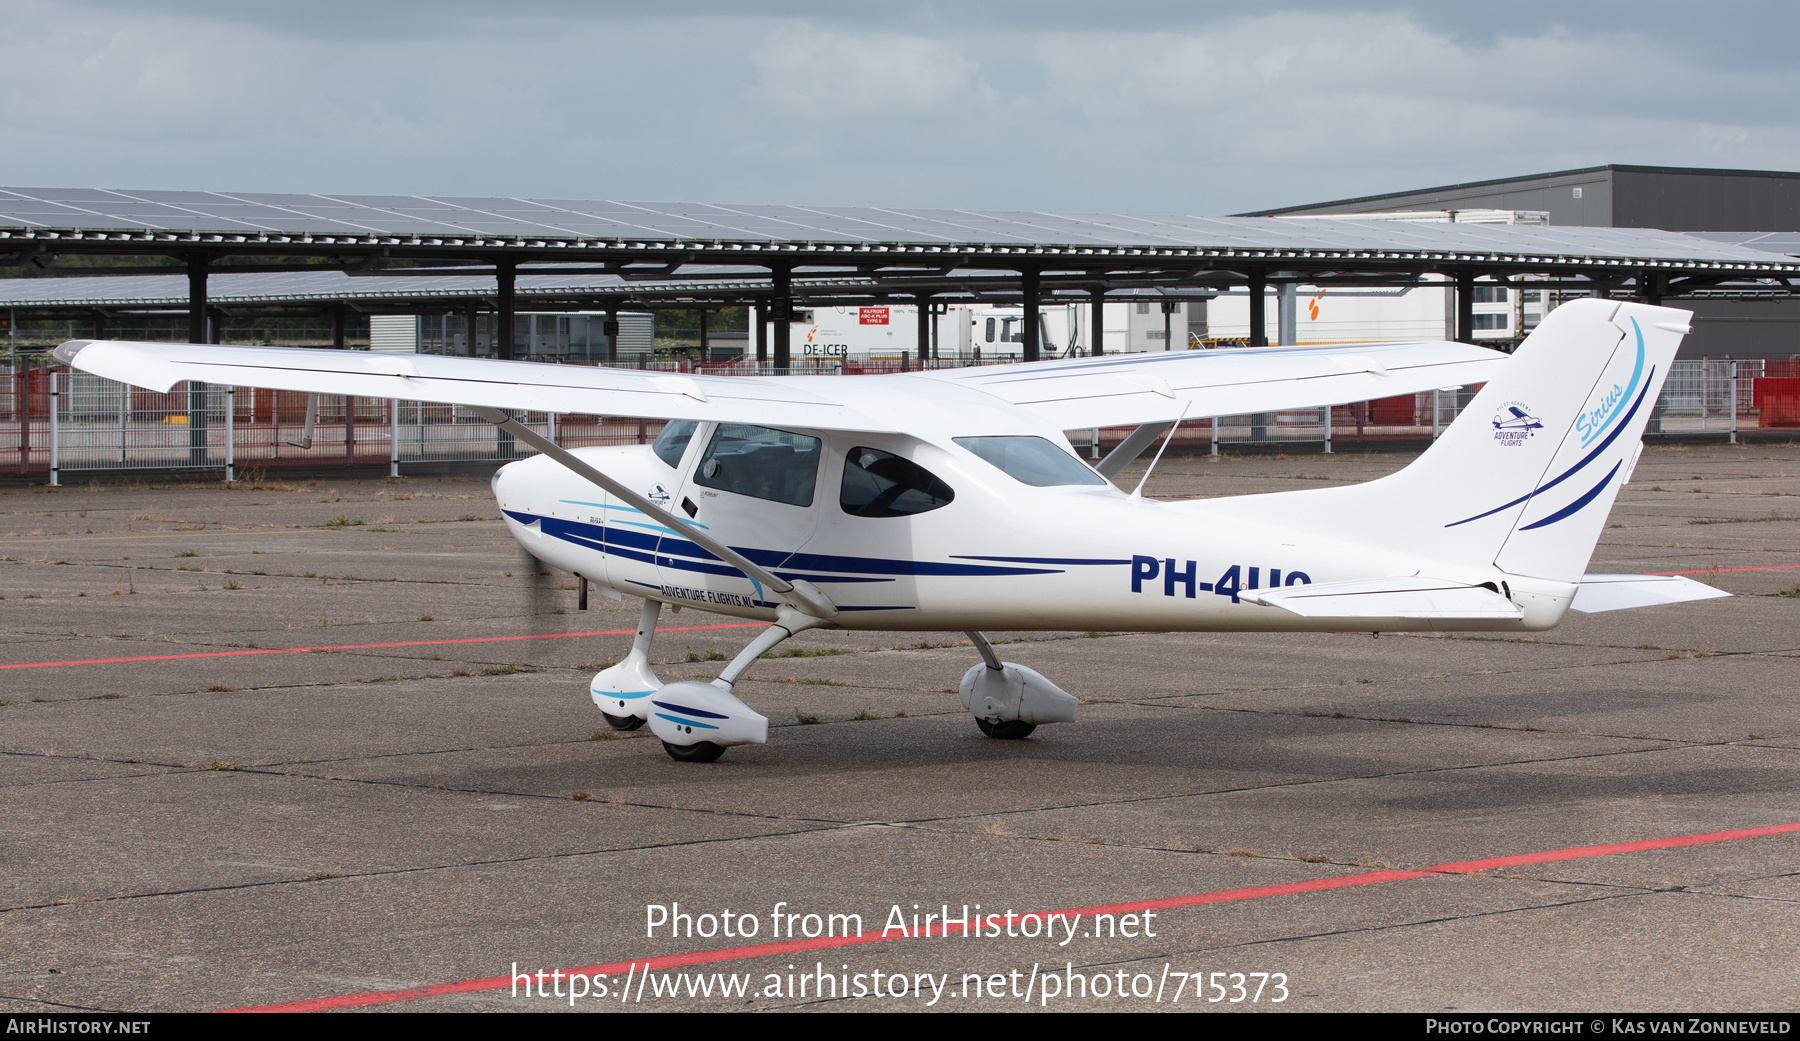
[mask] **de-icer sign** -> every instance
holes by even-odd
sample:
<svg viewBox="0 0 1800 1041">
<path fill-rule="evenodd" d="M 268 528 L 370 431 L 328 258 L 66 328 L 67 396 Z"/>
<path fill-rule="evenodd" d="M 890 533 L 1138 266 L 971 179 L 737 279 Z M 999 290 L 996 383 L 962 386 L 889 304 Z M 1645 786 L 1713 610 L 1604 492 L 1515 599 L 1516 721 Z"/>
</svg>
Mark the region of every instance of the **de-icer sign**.
<svg viewBox="0 0 1800 1041">
<path fill-rule="evenodd" d="M 890 308 L 886 307 L 860 307 L 859 312 L 859 325 L 888 325 Z"/>
</svg>

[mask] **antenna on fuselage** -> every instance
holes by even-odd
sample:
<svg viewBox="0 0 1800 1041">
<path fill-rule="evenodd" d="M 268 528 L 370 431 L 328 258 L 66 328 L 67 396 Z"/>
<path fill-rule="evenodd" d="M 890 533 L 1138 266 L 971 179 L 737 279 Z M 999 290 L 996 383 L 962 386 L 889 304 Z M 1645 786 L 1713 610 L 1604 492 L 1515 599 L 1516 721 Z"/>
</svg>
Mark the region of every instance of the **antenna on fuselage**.
<svg viewBox="0 0 1800 1041">
<path fill-rule="evenodd" d="M 1161 446 L 1132 493 L 1130 497 L 1134 499 L 1141 498 L 1142 488 L 1168 446 L 1192 404 L 1192 399 L 1188 399 L 1176 421 L 1171 427 Z"/>
</svg>

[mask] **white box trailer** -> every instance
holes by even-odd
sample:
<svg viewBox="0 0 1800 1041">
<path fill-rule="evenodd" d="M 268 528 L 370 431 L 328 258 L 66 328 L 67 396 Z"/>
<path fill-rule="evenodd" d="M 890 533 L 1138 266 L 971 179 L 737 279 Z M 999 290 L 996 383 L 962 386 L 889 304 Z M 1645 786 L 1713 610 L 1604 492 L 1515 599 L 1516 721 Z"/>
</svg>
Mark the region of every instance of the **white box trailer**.
<svg viewBox="0 0 1800 1041">
<path fill-rule="evenodd" d="M 1397 288 L 1339 289 L 1302 285 L 1297 288 L 1295 340 L 1300 344 L 1454 339 L 1455 295 L 1448 282 Z M 1105 351 L 1110 354 L 1192 349 L 1250 338 L 1248 290 L 1232 288 L 1207 298 L 1165 298 L 1161 294 L 1116 298 L 1104 305 Z M 792 358 L 886 360 L 916 356 L 918 311 L 910 304 L 799 308 L 789 334 Z M 936 317 L 937 357 L 969 361 L 1018 359 L 1023 350 L 1023 307 L 957 303 Z M 1472 307 L 1476 343 L 1511 342 L 1530 332 L 1554 304 L 1551 291 L 1477 282 Z M 1040 357 L 1062 357 L 1072 344 L 1078 353 L 1089 354 L 1091 304 L 1048 302 L 1040 307 Z M 1279 294 L 1272 285 L 1264 295 L 1267 342 L 1279 343 Z M 760 313 L 752 307 L 749 322 L 760 321 Z"/>
<path fill-rule="evenodd" d="M 916 357 L 919 313 L 916 305 L 894 305 L 798 307 L 790 331 L 791 358 L 883 360 Z M 1020 306 L 951 303 L 936 319 L 935 342 L 939 359 L 990 360 L 1022 357 L 1024 309 Z M 1072 344 L 1079 353 L 1088 353 L 1090 304 L 1048 303 L 1040 307 L 1040 357 L 1049 358 L 1066 354 Z M 1129 304 L 1106 304 L 1106 351 L 1114 353 L 1126 348 L 1128 341 L 1127 315 Z M 761 319 L 760 309 L 750 308 L 749 320 L 753 328 Z"/>
<path fill-rule="evenodd" d="M 1455 292 L 1448 282 L 1390 289 L 1334 289 L 1303 285 L 1297 287 L 1295 342 L 1304 344 L 1455 339 Z M 1472 303 L 1475 343 L 1512 342 L 1534 329 L 1552 303 L 1548 291 L 1477 282 Z M 1241 289 L 1223 292 L 1209 303 L 1209 337 L 1228 340 L 1249 338 L 1249 292 Z M 1266 336 L 1270 344 L 1279 342 L 1279 296 L 1272 287 L 1265 297 Z"/>
</svg>

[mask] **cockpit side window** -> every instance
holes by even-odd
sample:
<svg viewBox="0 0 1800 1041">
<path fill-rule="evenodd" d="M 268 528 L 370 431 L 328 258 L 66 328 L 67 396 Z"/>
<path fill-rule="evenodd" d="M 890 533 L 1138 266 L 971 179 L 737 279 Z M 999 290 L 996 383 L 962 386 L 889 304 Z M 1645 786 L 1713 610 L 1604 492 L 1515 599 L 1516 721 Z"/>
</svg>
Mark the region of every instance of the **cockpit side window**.
<svg viewBox="0 0 1800 1041">
<path fill-rule="evenodd" d="M 871 448 L 857 447 L 848 452 L 840 492 L 840 507 L 849 515 L 871 518 L 889 518 L 928 512 L 949 504 L 954 498 L 954 492 L 948 485 L 925 468 L 902 457 Z"/>
<path fill-rule="evenodd" d="M 670 467 L 677 468 L 698 425 L 696 421 L 686 420 L 668 421 L 653 443 L 652 450 L 657 456 Z"/>
<path fill-rule="evenodd" d="M 697 485 L 803 507 L 812 505 L 820 456 L 820 439 L 804 435 L 743 424 L 721 424 L 716 430 L 692 479 Z"/>
<path fill-rule="evenodd" d="M 956 443 L 1025 484 L 1037 487 L 1081 485 L 1106 485 L 1105 478 L 1067 452 L 1041 436 L 1009 436 L 963 437 L 953 438 Z"/>
</svg>

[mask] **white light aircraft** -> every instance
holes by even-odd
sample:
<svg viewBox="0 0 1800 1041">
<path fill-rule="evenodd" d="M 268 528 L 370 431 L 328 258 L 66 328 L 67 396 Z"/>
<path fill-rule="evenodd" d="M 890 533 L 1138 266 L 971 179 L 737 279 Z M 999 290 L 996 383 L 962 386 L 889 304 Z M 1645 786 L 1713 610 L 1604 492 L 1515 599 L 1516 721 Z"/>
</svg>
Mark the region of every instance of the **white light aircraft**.
<svg viewBox="0 0 1800 1041">
<path fill-rule="evenodd" d="M 55 352 L 72 367 L 163 392 L 184 381 L 462 404 L 543 453 L 500 468 L 491 485 L 513 536 L 539 560 L 583 577 L 611 595 L 644 598 L 638 633 L 628 657 L 593 677 L 590 696 L 614 728 L 649 726 L 678 761 L 713 761 L 730 745 L 766 741 L 768 721 L 731 693 L 750 664 L 792 634 L 815 628 L 966 631 L 982 658 L 961 680 L 961 700 L 990 737 L 1023 738 L 1038 725 L 1075 719 L 1077 700 L 1033 670 L 998 659 L 984 630 L 1320 631 L 1543 631 L 1570 610 L 1601 611 L 1726 595 L 1687 578 L 1583 574 L 1618 490 L 1632 475 L 1646 422 L 1690 318 L 1688 311 L 1587 299 L 1555 309 L 1512 356 L 1458 343 L 1386 343 L 1123 355 L 874 376 L 725 377 L 439 357 L 200 345 L 70 341 Z M 1152 501 L 1109 480 L 1181 420 L 1321 406 L 1486 383 L 1438 441 L 1403 471 L 1360 485 L 1178 502 Z M 667 603 L 771 623 L 712 681 L 660 682 L 647 659 L 660 608 Z M 563 450 L 510 418 L 508 408 L 668 420 L 654 445 Z M 1076 458 L 1064 430 L 1136 425 L 1121 447 L 1092 468 Z"/>
</svg>

